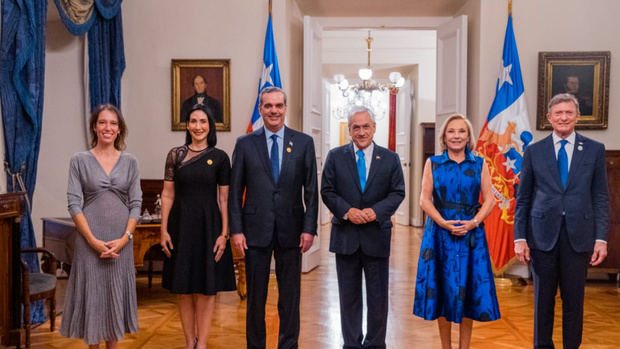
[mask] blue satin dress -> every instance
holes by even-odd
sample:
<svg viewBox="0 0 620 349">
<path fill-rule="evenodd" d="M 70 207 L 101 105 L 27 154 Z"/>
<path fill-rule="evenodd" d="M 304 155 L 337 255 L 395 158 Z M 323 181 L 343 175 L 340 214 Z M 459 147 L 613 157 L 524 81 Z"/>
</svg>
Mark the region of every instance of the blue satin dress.
<svg viewBox="0 0 620 349">
<path fill-rule="evenodd" d="M 415 291 L 414 314 L 427 320 L 432 320 L 442 317 L 451 322 L 460 323 L 463 317 L 479 321 L 491 321 L 499 319 L 500 315 L 486 238 L 483 224 L 469 232 L 464 236 L 456 236 L 451 234 L 429 218 L 426 225 L 420 251 Z M 466 159 L 459 164 L 449 158 L 446 151 L 441 155 L 431 157 L 433 181 L 433 201 L 435 206 L 445 220 L 471 220 L 478 210 L 481 186 L 480 182 L 483 165 L 483 159 L 466 151 Z"/>
</svg>

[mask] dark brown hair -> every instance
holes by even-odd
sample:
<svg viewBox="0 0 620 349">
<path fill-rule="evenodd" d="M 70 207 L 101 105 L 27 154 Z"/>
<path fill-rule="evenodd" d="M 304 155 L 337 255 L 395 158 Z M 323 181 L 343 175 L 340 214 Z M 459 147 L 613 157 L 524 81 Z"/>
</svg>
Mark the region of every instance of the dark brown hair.
<svg viewBox="0 0 620 349">
<path fill-rule="evenodd" d="M 125 142 L 125 138 L 128 132 L 126 124 L 121 112 L 118 108 L 111 104 L 102 104 L 95 107 L 90 117 L 89 122 L 89 127 L 91 139 L 91 147 L 93 148 L 97 145 L 98 141 L 98 137 L 95 131 L 96 124 L 98 120 L 99 115 L 102 111 L 107 110 L 113 112 L 117 117 L 119 129 L 119 132 L 114 142 L 115 149 L 120 150 L 125 150 L 126 146 Z"/>
</svg>

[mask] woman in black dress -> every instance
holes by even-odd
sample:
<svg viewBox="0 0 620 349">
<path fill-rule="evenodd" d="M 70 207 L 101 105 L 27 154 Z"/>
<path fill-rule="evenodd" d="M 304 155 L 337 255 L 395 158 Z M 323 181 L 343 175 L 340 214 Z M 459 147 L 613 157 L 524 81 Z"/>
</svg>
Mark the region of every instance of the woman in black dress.
<svg viewBox="0 0 620 349">
<path fill-rule="evenodd" d="M 230 160 L 225 152 L 216 148 L 216 127 L 213 118 L 207 115 L 207 109 L 201 105 L 195 105 L 190 112 L 187 127 L 186 144 L 172 149 L 167 155 L 162 202 L 161 241 L 162 250 L 168 258 L 164 262 L 162 285 L 176 295 L 187 348 L 205 348 L 215 304 L 215 296 L 218 291 L 235 291 L 235 278 L 229 241 L 227 206 L 229 188 Z"/>
</svg>

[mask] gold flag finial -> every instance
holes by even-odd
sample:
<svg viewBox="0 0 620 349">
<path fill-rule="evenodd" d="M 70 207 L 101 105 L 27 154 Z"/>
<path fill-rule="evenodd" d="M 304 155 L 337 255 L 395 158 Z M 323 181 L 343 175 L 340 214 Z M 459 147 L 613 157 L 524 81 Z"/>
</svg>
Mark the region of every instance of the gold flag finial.
<svg viewBox="0 0 620 349">
<path fill-rule="evenodd" d="M 511 15 L 512 11 L 512 0 L 508 0 L 508 15 Z"/>
<path fill-rule="evenodd" d="M 272 12 L 272 0 L 269 0 L 268 4 L 269 8 L 268 7 L 269 11 L 269 14 L 273 13 Z M 510 1 L 512 0 L 508 0 Z"/>
</svg>

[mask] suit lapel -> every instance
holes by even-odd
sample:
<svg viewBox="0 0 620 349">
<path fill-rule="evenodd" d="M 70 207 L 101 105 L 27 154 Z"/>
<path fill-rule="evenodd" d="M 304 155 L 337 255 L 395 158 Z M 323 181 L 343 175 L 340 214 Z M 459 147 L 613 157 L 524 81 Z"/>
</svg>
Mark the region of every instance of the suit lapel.
<svg viewBox="0 0 620 349">
<path fill-rule="evenodd" d="M 356 180 L 354 181 L 356 184 L 359 191 L 362 192 L 361 187 L 360 181 L 357 169 L 357 165 L 355 160 L 356 158 L 354 152 L 353 142 L 350 142 L 345 148 L 345 162 L 350 171 L 352 175 Z"/>
<path fill-rule="evenodd" d="M 587 141 L 584 137 L 577 133 L 575 139 L 575 143 L 573 147 L 573 152 L 571 160 L 571 164 L 569 170 L 567 182 L 567 189 L 572 179 L 577 175 L 577 170 L 584 158 L 584 150 L 587 145 Z"/>
<path fill-rule="evenodd" d="M 254 144 L 258 151 L 259 162 L 262 162 L 266 172 L 271 180 L 275 184 L 273 180 L 273 173 L 271 167 L 270 159 L 267 150 L 267 145 L 265 137 L 264 127 L 254 133 L 253 138 Z"/>
<path fill-rule="evenodd" d="M 564 188 L 562 184 L 560 175 L 557 163 L 557 158 L 555 152 L 555 147 L 552 135 L 550 135 L 543 140 L 544 146 L 542 150 L 543 154 L 541 154 L 543 159 L 547 164 L 548 170 L 554 179 L 558 188 L 562 191 L 564 191 Z"/>
<path fill-rule="evenodd" d="M 371 158 L 369 174 L 367 180 L 366 185 L 367 189 L 374 178 L 377 171 L 377 167 L 381 165 L 380 163 L 382 158 L 383 152 L 376 144 L 372 144 L 374 145 L 372 157 Z"/>
<path fill-rule="evenodd" d="M 285 125 L 283 140 L 282 160 L 280 172 L 280 177 L 286 175 L 289 163 L 289 159 L 295 148 L 294 147 L 295 143 L 294 142 L 293 131 L 292 133 Z"/>
</svg>

